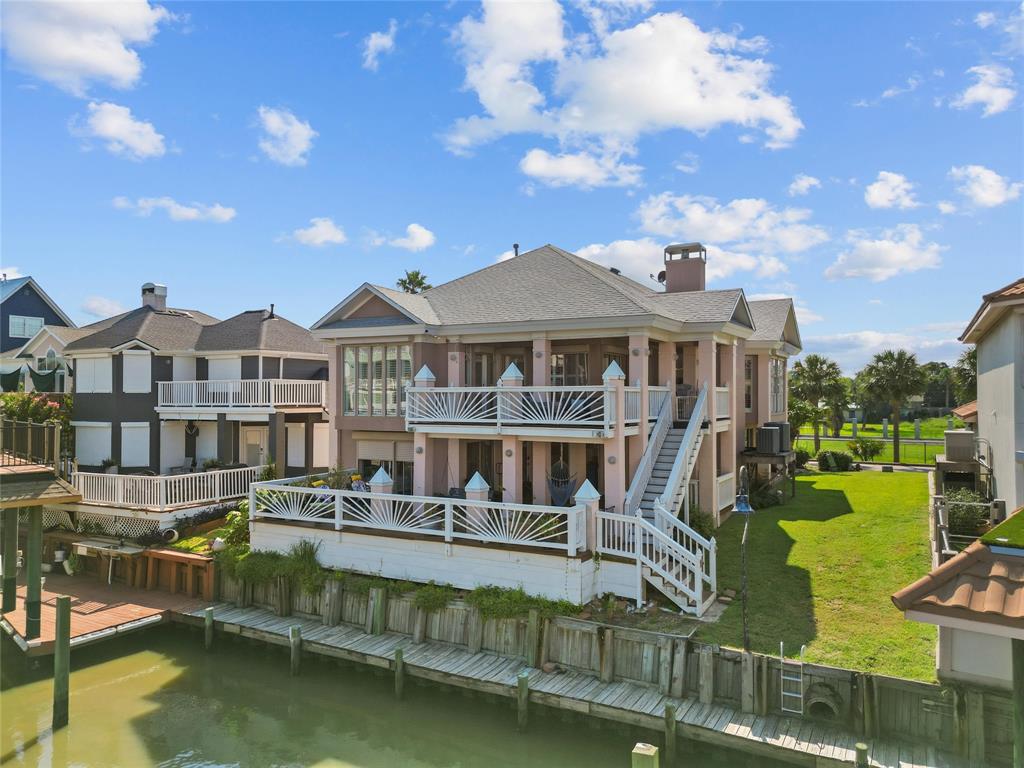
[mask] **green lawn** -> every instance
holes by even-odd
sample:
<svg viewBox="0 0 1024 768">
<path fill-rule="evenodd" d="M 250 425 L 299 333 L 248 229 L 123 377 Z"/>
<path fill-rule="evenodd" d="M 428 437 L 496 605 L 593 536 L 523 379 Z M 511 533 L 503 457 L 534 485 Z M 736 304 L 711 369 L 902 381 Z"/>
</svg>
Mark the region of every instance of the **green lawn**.
<svg viewBox="0 0 1024 768">
<path fill-rule="evenodd" d="M 931 444 L 901 439 L 901 464 L 933 464 L 936 455 L 945 452 L 944 446 L 940 444 Z M 821 440 L 821 448 L 843 452 L 852 453 L 847 446 L 848 440 Z M 893 449 L 891 439 L 885 445 L 881 453 L 871 461 L 882 463 L 893 463 Z M 814 457 L 814 445 L 813 438 L 801 437 L 796 441 L 796 448 L 806 450 Z"/>
<path fill-rule="evenodd" d="M 947 428 L 947 421 L 945 417 L 936 417 L 921 420 L 921 439 L 942 439 Z M 858 425 L 858 436 L 877 438 L 882 438 L 882 427 L 881 423 Z M 909 421 L 901 421 L 900 428 L 900 437 L 914 438 L 913 420 Z M 852 437 L 852 425 L 848 422 L 843 425 L 840 435 L 844 437 Z M 813 435 L 813 428 L 809 425 L 804 425 L 800 431 L 801 435 Z M 965 423 L 954 417 L 954 428 L 963 428 Z M 893 427 L 890 423 L 890 440 L 893 433 Z M 826 431 L 823 427 L 821 431 L 822 436 L 826 435 Z M 828 429 L 827 434 L 831 436 L 831 429 Z"/>
<path fill-rule="evenodd" d="M 796 655 L 805 643 L 807 661 L 929 681 L 934 680 L 935 627 L 905 619 L 889 600 L 891 594 L 929 571 L 926 477 L 919 473 L 854 473 L 813 473 L 797 477 L 797 498 L 756 513 L 751 520 L 748 560 L 751 644 L 754 651 L 777 654 L 780 641 L 785 641 L 787 655 Z M 744 520 L 734 514 L 717 534 L 719 589 L 740 589 L 740 544 Z M 742 647 L 741 603 L 738 595 L 718 622 L 701 627 L 696 639 L 736 647 Z"/>
</svg>

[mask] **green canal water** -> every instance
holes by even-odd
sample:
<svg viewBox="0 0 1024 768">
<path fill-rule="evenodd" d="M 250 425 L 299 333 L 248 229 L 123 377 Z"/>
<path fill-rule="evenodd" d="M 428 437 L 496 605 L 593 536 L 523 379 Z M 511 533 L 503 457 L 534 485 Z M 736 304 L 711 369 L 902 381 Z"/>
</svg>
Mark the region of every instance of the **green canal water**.
<svg viewBox="0 0 1024 768">
<path fill-rule="evenodd" d="M 277 650 L 220 639 L 215 652 L 205 653 L 200 635 L 179 627 L 161 627 L 72 652 L 70 725 L 54 734 L 50 729 L 52 685 L 47 664 L 32 669 L 5 635 L 1 651 L 3 683 L 0 693 L 0 766 L 170 768 L 233 766 L 269 766 L 459 768 L 510 766 L 514 768 L 626 768 L 635 741 L 660 742 L 658 734 L 577 717 L 565 720 L 559 711 L 531 706 L 529 732 L 521 736 L 515 732 L 515 713 L 504 700 L 465 696 L 457 690 L 407 683 L 404 701 L 395 702 L 391 677 L 360 667 L 304 658 L 300 677 L 289 677 L 287 656 Z M 685 766 L 770 766 L 738 753 L 699 747 L 685 756 Z"/>
</svg>

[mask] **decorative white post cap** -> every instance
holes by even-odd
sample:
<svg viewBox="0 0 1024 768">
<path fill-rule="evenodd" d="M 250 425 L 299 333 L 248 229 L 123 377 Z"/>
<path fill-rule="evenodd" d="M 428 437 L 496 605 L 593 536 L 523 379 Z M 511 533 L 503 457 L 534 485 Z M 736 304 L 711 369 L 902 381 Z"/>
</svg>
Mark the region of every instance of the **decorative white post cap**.
<svg viewBox="0 0 1024 768">
<path fill-rule="evenodd" d="M 414 377 L 414 382 L 427 381 L 436 381 L 436 377 L 425 363 Z"/>
<path fill-rule="evenodd" d="M 599 501 L 600 497 L 600 493 L 588 479 L 585 479 L 581 486 L 577 490 L 574 495 L 574 499 L 576 503 L 583 503 Z"/>
<path fill-rule="evenodd" d="M 515 362 L 510 362 L 509 365 L 501 376 L 499 381 L 511 381 L 516 380 L 521 381 L 525 378 L 523 374 L 516 365 Z"/>
<path fill-rule="evenodd" d="M 381 466 L 368 483 L 372 486 L 378 486 L 389 485 L 393 483 L 392 479 L 385 470 L 383 466 Z"/>
<path fill-rule="evenodd" d="M 606 382 L 613 379 L 625 380 L 625 375 L 621 368 L 616 361 L 613 360 L 609 365 L 603 374 L 603 380 Z"/>
<path fill-rule="evenodd" d="M 479 472 L 475 472 L 467 484 L 464 490 L 468 492 L 477 491 L 489 491 L 490 487 Z"/>
</svg>

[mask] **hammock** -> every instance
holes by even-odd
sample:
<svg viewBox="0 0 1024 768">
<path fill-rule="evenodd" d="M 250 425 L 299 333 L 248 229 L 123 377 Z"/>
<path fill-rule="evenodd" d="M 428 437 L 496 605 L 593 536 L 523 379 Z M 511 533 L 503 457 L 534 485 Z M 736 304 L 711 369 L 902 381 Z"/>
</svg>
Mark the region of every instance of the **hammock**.
<svg viewBox="0 0 1024 768">
<path fill-rule="evenodd" d="M 57 370 L 53 370 L 47 373 L 40 373 L 29 367 L 29 372 L 33 385 L 34 391 L 41 392 L 51 393 L 55 391 L 56 379 Z"/>
<path fill-rule="evenodd" d="M 551 468 L 547 476 L 548 485 L 552 506 L 566 506 L 573 495 L 576 487 L 576 476 L 570 474 L 568 465 L 559 459 Z"/>
<path fill-rule="evenodd" d="M 5 392 L 17 392 L 19 389 L 21 377 L 21 370 L 20 369 L 7 373 L 0 374 L 0 388 Z"/>
</svg>

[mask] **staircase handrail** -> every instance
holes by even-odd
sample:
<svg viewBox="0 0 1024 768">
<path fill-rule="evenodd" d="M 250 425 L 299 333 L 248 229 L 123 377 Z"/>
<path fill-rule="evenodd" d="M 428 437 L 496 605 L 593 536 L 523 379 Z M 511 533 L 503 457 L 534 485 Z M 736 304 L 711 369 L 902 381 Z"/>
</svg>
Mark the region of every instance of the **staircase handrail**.
<svg viewBox="0 0 1024 768">
<path fill-rule="evenodd" d="M 696 557 L 699 575 L 708 585 L 709 591 L 713 594 L 717 593 L 717 542 L 715 538 L 706 538 L 686 523 L 668 512 L 657 499 L 653 506 L 655 526 Z"/>
<path fill-rule="evenodd" d="M 703 578 L 694 578 L 695 589 L 688 586 L 683 579 L 678 578 L 655 558 L 648 556 L 646 550 L 649 545 L 653 548 L 659 545 L 668 554 L 676 556 L 688 565 L 688 572 L 700 575 L 700 566 L 695 555 L 670 537 L 660 531 L 646 520 L 638 516 L 636 520 L 638 538 L 637 547 L 637 560 L 692 600 L 699 613 L 704 603 Z M 649 542 L 644 540 L 649 536 Z"/>
<path fill-rule="evenodd" d="M 659 499 L 664 508 L 674 514 L 676 509 L 673 501 L 679 493 L 679 487 L 682 483 L 685 468 L 694 445 L 703 423 L 708 388 L 707 381 L 702 386 L 695 403 L 694 408 L 684 432 L 680 448 L 676 455 L 674 463 L 664 489 Z"/>
<path fill-rule="evenodd" d="M 671 397 L 666 397 L 663 401 L 649 439 L 648 444 L 626 493 L 623 507 L 625 514 L 638 514 L 644 491 L 651 477 L 656 460 L 673 422 Z"/>
</svg>

